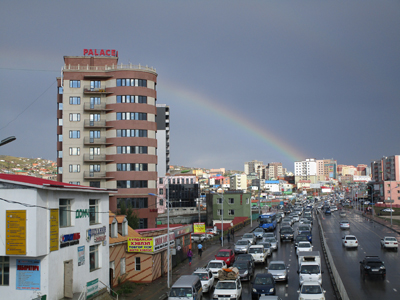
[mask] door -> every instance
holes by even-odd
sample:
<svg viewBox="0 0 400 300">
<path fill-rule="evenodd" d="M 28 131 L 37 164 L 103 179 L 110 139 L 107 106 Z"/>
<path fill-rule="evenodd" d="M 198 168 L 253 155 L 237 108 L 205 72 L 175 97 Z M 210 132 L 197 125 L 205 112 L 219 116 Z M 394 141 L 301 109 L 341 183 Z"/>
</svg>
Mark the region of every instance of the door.
<svg viewBox="0 0 400 300">
<path fill-rule="evenodd" d="M 73 260 L 69 260 L 64 262 L 64 297 L 67 298 L 73 298 Z"/>
</svg>

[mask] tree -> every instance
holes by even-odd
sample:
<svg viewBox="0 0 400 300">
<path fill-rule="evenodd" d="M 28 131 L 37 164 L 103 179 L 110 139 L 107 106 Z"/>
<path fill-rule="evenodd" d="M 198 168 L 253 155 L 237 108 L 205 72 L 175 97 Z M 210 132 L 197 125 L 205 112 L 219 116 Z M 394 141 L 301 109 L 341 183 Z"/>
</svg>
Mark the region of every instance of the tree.
<svg viewBox="0 0 400 300">
<path fill-rule="evenodd" d="M 124 201 L 121 201 L 121 205 L 120 209 L 119 214 L 124 215 L 126 215 L 128 223 L 129 226 L 134 229 L 138 229 L 139 227 L 139 218 L 137 214 L 133 209 L 130 203 L 129 203 L 127 207 Z"/>
</svg>

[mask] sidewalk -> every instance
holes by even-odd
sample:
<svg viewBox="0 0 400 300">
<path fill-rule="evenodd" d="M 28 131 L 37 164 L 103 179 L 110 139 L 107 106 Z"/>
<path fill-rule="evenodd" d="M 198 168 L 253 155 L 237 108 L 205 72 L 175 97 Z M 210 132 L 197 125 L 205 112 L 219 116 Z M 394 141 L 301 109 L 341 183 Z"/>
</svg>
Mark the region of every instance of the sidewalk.
<svg viewBox="0 0 400 300">
<path fill-rule="evenodd" d="M 189 266 L 188 260 L 186 260 L 174 268 L 173 268 L 170 282 L 171 286 L 182 275 L 190 274 L 198 268 L 206 266 L 210 260 L 214 259 L 214 254 L 215 256 L 220 248 L 228 248 L 232 249 L 234 245 L 234 242 L 241 238 L 242 235 L 253 230 L 258 227 L 258 222 L 253 221 L 253 225 L 251 228 L 250 224 L 234 233 L 234 241 L 231 237 L 229 244 L 225 236 L 224 241 L 224 247 L 221 246 L 219 239 L 202 243 L 204 250 L 201 259 L 198 255 L 197 248 L 197 243 L 192 243 L 192 247 L 194 255 L 191 266 Z M 119 300 L 154 300 L 158 299 L 162 300 L 167 298 L 167 293 L 169 290 L 167 287 L 167 274 L 165 276 L 157 279 L 151 283 L 142 285 L 136 289 L 133 296 L 119 296 Z"/>
<path fill-rule="evenodd" d="M 400 234 L 400 225 L 394 224 L 391 227 L 390 222 L 390 217 L 385 216 L 384 218 L 378 217 L 374 215 L 373 216 L 368 214 L 362 213 L 361 211 L 354 209 L 353 210 L 354 212 L 367 218 L 374 222 L 375 222 L 392 230 L 395 232 Z M 397 216 L 394 216 L 393 219 L 398 218 Z"/>
</svg>

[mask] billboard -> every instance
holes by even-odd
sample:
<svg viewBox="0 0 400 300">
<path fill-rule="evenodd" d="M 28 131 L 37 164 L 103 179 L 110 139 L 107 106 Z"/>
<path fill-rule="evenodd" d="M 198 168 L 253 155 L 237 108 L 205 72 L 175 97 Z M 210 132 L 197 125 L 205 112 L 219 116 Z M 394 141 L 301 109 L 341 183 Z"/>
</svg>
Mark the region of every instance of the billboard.
<svg viewBox="0 0 400 300">
<path fill-rule="evenodd" d="M 50 212 L 50 251 L 55 251 L 59 249 L 59 210 L 57 209 L 51 209 Z"/>
<path fill-rule="evenodd" d="M 16 290 L 40 290 L 40 260 L 24 259 L 17 259 Z"/>
<path fill-rule="evenodd" d="M 314 189 L 318 189 L 322 187 L 321 186 L 320 184 L 310 184 L 310 188 Z"/>
<path fill-rule="evenodd" d="M 168 242 L 168 235 L 164 234 L 156 237 L 132 237 L 128 238 L 128 243 L 127 248 L 128 252 L 136 252 L 149 253 L 158 251 L 167 248 Z M 175 245 L 175 237 L 174 233 L 170 233 L 169 241 L 170 239 L 170 245 Z"/>
<path fill-rule="evenodd" d="M 26 210 L 6 210 L 6 255 L 26 255 Z"/>
<path fill-rule="evenodd" d="M 193 226 L 194 230 L 194 234 L 204 234 L 205 232 L 205 223 L 194 223 Z"/>
</svg>

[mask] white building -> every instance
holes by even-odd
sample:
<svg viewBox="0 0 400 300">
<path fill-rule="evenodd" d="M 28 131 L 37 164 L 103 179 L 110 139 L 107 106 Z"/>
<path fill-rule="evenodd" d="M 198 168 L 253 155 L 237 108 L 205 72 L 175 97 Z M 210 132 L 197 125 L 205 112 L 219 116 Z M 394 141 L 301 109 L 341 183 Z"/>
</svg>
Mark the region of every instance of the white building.
<svg viewBox="0 0 400 300">
<path fill-rule="evenodd" d="M 243 173 L 244 174 L 235 174 L 230 176 L 230 190 L 247 190 L 247 175 Z"/>
<path fill-rule="evenodd" d="M 309 158 L 311 159 L 307 159 L 304 161 L 299 161 L 294 163 L 294 168 L 295 176 L 313 176 L 317 175 L 317 163 L 315 159 L 313 158 Z"/>
<path fill-rule="evenodd" d="M 109 229 L 109 191 L 102 189 L 79 186 L 27 176 L 0 174 L 0 222 L 1 226 L 0 236 L 4 238 L 0 246 L 0 290 L 1 298 L 19 300 L 47 298 L 56 300 L 72 296 L 87 289 L 89 296 L 105 287 L 102 283 L 109 284 L 109 248 L 108 243 Z"/>
</svg>

